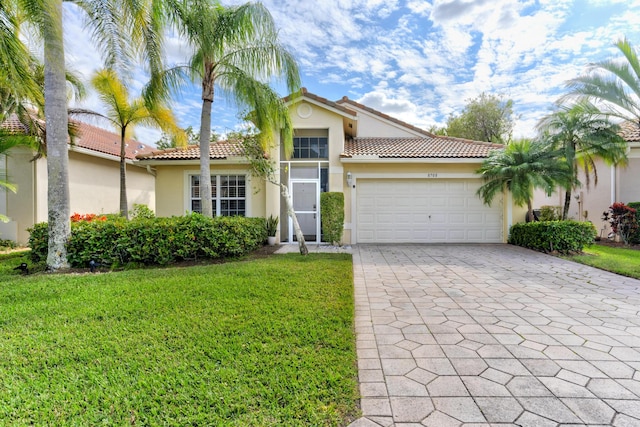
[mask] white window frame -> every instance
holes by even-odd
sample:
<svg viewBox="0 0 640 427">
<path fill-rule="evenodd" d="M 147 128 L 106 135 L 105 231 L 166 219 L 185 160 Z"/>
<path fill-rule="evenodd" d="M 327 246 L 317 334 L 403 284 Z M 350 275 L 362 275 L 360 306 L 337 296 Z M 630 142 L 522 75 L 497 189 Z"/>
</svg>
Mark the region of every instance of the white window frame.
<svg viewBox="0 0 640 427">
<path fill-rule="evenodd" d="M 251 175 L 245 170 L 230 169 L 232 170 L 227 170 L 212 172 L 211 176 L 216 178 L 216 202 L 213 208 L 214 212 L 214 216 L 217 216 L 221 210 L 220 183 L 220 177 L 224 175 L 244 176 L 245 180 L 245 194 L 244 198 L 245 202 L 245 217 L 252 217 L 251 204 L 251 187 Z M 183 192 L 184 196 L 184 201 L 183 201 L 185 212 L 192 213 L 191 204 L 192 200 L 191 195 L 191 177 L 195 175 L 200 175 L 200 170 L 188 170 L 184 172 L 184 180 L 183 178 L 184 188 Z M 235 200 L 239 200 L 241 198 L 235 198 Z"/>
</svg>

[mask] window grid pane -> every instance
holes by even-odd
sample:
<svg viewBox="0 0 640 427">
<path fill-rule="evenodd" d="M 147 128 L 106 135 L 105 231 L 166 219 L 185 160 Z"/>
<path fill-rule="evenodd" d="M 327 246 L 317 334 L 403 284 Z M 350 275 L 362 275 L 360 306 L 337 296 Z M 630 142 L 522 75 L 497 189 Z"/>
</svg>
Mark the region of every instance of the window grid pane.
<svg viewBox="0 0 640 427">
<path fill-rule="evenodd" d="M 213 207 L 215 215 L 230 216 L 246 216 L 246 180 L 244 175 L 220 175 L 220 187 L 218 189 L 218 176 L 211 175 L 212 201 Z M 199 175 L 193 175 L 190 177 L 191 197 L 191 211 L 201 213 L 202 209 L 200 193 L 200 179 Z M 217 209 L 217 195 L 220 194 L 220 212 L 215 212 Z"/>
<path fill-rule="evenodd" d="M 293 144 L 294 144 L 293 159 L 311 159 L 328 158 L 328 137 L 294 137 Z"/>
</svg>

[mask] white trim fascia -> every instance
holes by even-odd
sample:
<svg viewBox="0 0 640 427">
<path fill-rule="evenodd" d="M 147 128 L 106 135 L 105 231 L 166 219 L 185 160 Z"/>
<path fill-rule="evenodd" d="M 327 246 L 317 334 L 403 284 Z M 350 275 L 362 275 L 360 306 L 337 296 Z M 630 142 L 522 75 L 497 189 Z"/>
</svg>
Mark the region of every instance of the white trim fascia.
<svg viewBox="0 0 640 427">
<path fill-rule="evenodd" d="M 287 107 L 292 106 L 304 100 L 304 101 L 319 107 L 355 121 L 358 119 L 357 115 L 352 115 L 326 104 L 302 95 L 302 96 L 296 98 L 286 103 Z M 345 109 L 349 109 L 348 107 L 344 107 Z"/>
<path fill-rule="evenodd" d="M 406 173 L 396 173 L 390 172 L 388 173 L 352 173 L 352 177 L 354 181 L 354 185 L 357 189 L 356 180 L 359 179 L 481 179 L 480 175 L 473 173 L 459 173 L 437 172 Z"/>
<path fill-rule="evenodd" d="M 343 163 L 388 163 L 386 164 L 395 163 L 472 163 L 476 163 L 481 164 L 484 160 L 484 158 L 380 158 L 376 155 L 370 156 L 359 156 L 355 158 L 347 158 L 341 157 L 340 160 Z"/>
<path fill-rule="evenodd" d="M 77 152 L 77 153 L 91 156 L 108 160 L 119 162 L 120 160 L 120 155 L 114 155 L 93 150 L 81 147 L 74 145 L 69 145 L 69 151 Z M 126 163 L 131 165 L 135 164 L 132 159 L 126 158 Z"/>
</svg>

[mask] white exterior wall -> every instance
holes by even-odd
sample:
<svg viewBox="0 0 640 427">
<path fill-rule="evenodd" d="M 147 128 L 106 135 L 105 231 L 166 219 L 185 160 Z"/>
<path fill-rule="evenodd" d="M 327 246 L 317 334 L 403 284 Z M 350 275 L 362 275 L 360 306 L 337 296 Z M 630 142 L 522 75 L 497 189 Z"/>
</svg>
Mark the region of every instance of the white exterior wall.
<svg viewBox="0 0 640 427">
<path fill-rule="evenodd" d="M 6 193 L 6 215 L 10 217 L 11 222 L 0 226 L 0 238 L 8 238 L 23 244 L 27 243 L 29 235 L 27 229 L 36 223 L 46 221 L 48 217 L 47 198 L 47 172 L 46 159 L 42 158 L 32 162 L 33 154 L 30 150 L 23 148 L 13 148 L 7 158 L 7 178 L 18 186 L 18 193 Z M 83 214 L 90 213 L 117 213 L 119 209 L 119 161 L 116 157 L 104 158 L 84 152 L 69 151 L 69 182 L 71 215 L 75 212 Z M 144 204 L 155 211 L 155 179 L 146 169 L 127 164 L 127 190 L 129 207 L 133 208 L 133 204 Z"/>
</svg>

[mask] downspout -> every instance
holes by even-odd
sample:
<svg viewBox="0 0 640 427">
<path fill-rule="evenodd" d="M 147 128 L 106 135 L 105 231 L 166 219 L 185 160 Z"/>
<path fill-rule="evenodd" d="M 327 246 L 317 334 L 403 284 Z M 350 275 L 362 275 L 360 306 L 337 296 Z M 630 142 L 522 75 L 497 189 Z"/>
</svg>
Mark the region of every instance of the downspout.
<svg viewBox="0 0 640 427">
<path fill-rule="evenodd" d="M 148 173 L 154 177 L 156 177 L 157 176 L 156 171 L 156 169 L 153 169 L 150 165 L 146 165 L 146 169 Z"/>
<path fill-rule="evenodd" d="M 616 169 L 617 169 L 615 164 L 612 164 L 611 167 L 611 197 L 611 201 L 610 205 L 612 205 L 616 202 L 617 198 L 617 184 L 616 180 L 617 176 Z"/>
</svg>

